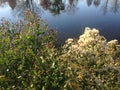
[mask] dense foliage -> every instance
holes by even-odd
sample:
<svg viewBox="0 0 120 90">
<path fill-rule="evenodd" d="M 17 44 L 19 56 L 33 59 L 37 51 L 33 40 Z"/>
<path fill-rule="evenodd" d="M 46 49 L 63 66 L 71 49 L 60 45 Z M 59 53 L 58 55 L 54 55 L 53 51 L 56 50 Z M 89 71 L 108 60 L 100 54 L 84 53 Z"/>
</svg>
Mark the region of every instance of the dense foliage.
<svg viewBox="0 0 120 90">
<path fill-rule="evenodd" d="M 47 25 L 34 14 L 28 11 L 26 13 L 26 20 L 19 23 L 13 25 L 6 21 L 0 26 L 0 90 L 64 90 L 62 89 L 69 90 L 119 90 L 120 88 L 120 47 L 116 39 L 108 42 L 106 40 L 103 36 L 100 36 L 99 31 L 95 29 L 91 30 L 90 28 L 85 28 L 85 30 L 84 34 L 80 36 L 78 40 L 68 39 L 65 44 L 65 45 L 59 48 L 60 49 L 55 48 L 56 34 L 56 32 L 52 30 L 48 30 Z"/>
<path fill-rule="evenodd" d="M 56 51 L 53 46 L 55 38 L 56 32 L 55 32 L 51 30 L 47 30 L 47 27 L 45 23 L 38 19 L 36 15 L 31 13 L 32 12 L 26 12 L 26 19 L 28 19 L 24 22 L 19 22 L 21 23 L 16 25 L 11 25 L 10 23 L 6 22 L 0 28 L 0 74 L 0 88 L 2 88 L 4 90 L 8 89 L 12 90 L 15 89 L 19 90 L 30 89 L 48 89 L 59 88 L 62 82 L 62 77 L 58 66 L 58 57 L 56 57 L 57 53 L 57 49 Z"/>
<path fill-rule="evenodd" d="M 120 47 L 117 40 L 114 40 L 107 42 L 105 38 L 104 37 L 99 35 L 99 31 L 95 29 L 91 30 L 90 28 L 85 28 L 85 30 L 84 34 L 80 36 L 78 40 L 68 39 L 66 42 L 66 43 L 63 48 L 64 52 L 63 50 L 64 53 L 62 57 L 64 58 L 64 61 L 67 65 L 67 71 L 69 72 L 69 76 L 71 83 L 68 85 L 72 87 L 72 83 L 73 85 L 77 85 L 83 90 L 119 90 L 120 88 Z"/>
</svg>

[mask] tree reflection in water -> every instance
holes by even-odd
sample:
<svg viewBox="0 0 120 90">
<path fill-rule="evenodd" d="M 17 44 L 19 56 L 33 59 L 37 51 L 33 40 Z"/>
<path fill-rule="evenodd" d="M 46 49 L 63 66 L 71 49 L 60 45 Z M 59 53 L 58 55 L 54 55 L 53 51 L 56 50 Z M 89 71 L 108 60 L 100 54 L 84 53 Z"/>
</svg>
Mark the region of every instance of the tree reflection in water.
<svg viewBox="0 0 120 90">
<path fill-rule="evenodd" d="M 40 4 L 45 10 L 49 10 L 52 14 L 53 12 L 53 16 L 54 15 L 60 14 L 63 10 L 63 12 L 74 12 L 77 8 L 76 7 L 78 3 L 79 0 L 66 0 L 68 1 L 64 0 L 41 0 Z"/>
<path fill-rule="evenodd" d="M 100 4 L 101 0 L 85 0 L 87 1 L 87 5 L 90 6 L 92 5 L 92 2 L 94 6 L 98 7 Z"/>
<path fill-rule="evenodd" d="M 64 10 L 65 5 L 64 4 L 62 1 L 63 0 L 41 0 L 40 3 L 41 6 L 46 10 L 50 10 L 52 14 L 53 12 L 54 15 L 59 14 L 60 14 L 61 10 Z"/>
<path fill-rule="evenodd" d="M 74 12 L 77 8 L 78 3 L 85 1 L 85 0 L 80 0 L 82 1 L 76 0 L 66 0 L 68 1 L 64 0 L 40 0 L 40 4 L 43 8 L 43 9 L 51 11 L 51 13 L 55 14 L 53 15 L 60 14 L 61 11 L 68 12 Z M 102 5 L 102 10 L 104 13 L 105 15 L 108 11 L 112 11 L 113 13 L 117 13 L 119 11 L 120 7 L 120 0 L 86 0 L 86 2 L 88 6 L 94 5 L 95 7 L 99 7 L 100 6 L 101 7 Z M 67 5 L 66 3 L 67 1 Z M 109 7 L 108 5 L 109 3 Z"/>
<path fill-rule="evenodd" d="M 118 13 L 119 12 L 120 4 L 120 0 L 113 0 L 111 4 L 112 4 L 111 12 L 112 11 L 114 13 Z"/>
<path fill-rule="evenodd" d="M 85 0 L 87 1 L 87 5 L 90 6 L 91 6 L 93 0 Z"/>
<path fill-rule="evenodd" d="M 101 0 L 94 0 L 94 4 L 97 8 L 100 4 Z"/>
<path fill-rule="evenodd" d="M 8 0 L 9 5 L 13 10 L 16 6 L 16 0 Z"/>
<path fill-rule="evenodd" d="M 102 6 L 102 10 L 104 13 L 105 14 L 110 11 L 114 13 L 119 13 L 120 5 L 120 0 L 104 0 L 104 4 Z"/>
<path fill-rule="evenodd" d="M 26 0 L 26 4 L 29 9 L 32 10 L 33 8 L 33 0 Z"/>
<path fill-rule="evenodd" d="M 102 8 L 104 15 L 108 12 L 108 1 L 110 0 L 105 0 L 103 5 Z"/>
<path fill-rule="evenodd" d="M 120 8 L 120 0 L 0 0 L 0 5 L 1 7 L 3 3 L 8 2 L 9 6 L 10 6 L 14 13 L 14 14 L 21 15 L 28 9 L 37 13 L 41 13 L 41 9 L 48 10 L 54 15 L 57 15 L 63 12 L 67 12 L 68 13 L 70 12 L 75 13 L 76 10 L 77 12 L 78 7 L 77 9 L 78 4 L 79 6 L 81 2 L 86 2 L 89 8 L 92 4 L 93 5 L 96 7 L 102 8 L 101 9 L 105 15 L 108 12 L 118 13 Z"/>
</svg>

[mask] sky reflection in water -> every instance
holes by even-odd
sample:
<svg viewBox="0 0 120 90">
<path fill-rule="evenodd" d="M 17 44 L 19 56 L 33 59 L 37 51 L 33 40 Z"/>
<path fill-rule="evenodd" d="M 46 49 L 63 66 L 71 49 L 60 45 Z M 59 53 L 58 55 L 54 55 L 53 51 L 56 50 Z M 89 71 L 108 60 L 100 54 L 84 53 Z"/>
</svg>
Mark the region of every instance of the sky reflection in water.
<svg viewBox="0 0 120 90">
<path fill-rule="evenodd" d="M 24 14 L 25 10 L 29 9 L 37 13 L 44 21 L 48 23 L 49 27 L 57 30 L 59 34 L 58 39 L 59 37 L 59 43 L 61 44 L 68 38 L 80 37 L 78 36 L 83 33 L 85 27 L 97 28 L 99 29 L 101 34 L 105 36 L 108 40 L 114 39 L 118 39 L 120 43 L 120 40 L 120 0 L 30 0 L 26 1 L 14 0 L 7 0 L 4 2 L 0 1 L 0 19 L 4 17 L 5 18 L 14 22 L 15 21 L 19 18 L 25 17 L 24 16 Z"/>
</svg>

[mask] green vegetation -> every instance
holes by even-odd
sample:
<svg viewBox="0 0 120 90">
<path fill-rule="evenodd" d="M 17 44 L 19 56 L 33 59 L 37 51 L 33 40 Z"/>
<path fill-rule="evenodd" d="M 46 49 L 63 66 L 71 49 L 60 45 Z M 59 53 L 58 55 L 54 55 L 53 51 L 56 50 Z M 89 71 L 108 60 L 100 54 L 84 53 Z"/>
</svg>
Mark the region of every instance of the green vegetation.
<svg viewBox="0 0 120 90">
<path fill-rule="evenodd" d="M 80 36 L 78 40 L 68 39 L 65 44 L 61 47 L 59 49 L 55 48 L 56 37 L 57 33 L 53 30 L 48 30 L 47 25 L 34 14 L 28 11 L 26 13 L 26 21 L 18 23 L 14 25 L 13 25 L 6 21 L 0 26 L 0 90 L 119 90 L 120 88 L 120 47 L 116 39 L 108 42 L 106 40 L 103 36 L 100 36 L 99 31 L 95 29 L 91 30 L 90 28 L 85 28 L 85 30 L 84 34 Z"/>
</svg>

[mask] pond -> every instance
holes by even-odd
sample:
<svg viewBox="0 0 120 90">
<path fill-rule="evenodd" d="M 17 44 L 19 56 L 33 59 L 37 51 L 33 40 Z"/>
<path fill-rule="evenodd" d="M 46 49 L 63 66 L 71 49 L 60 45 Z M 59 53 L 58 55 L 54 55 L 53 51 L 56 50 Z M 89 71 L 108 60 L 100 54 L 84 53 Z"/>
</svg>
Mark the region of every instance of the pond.
<svg viewBox="0 0 120 90">
<path fill-rule="evenodd" d="M 4 18 L 12 22 L 14 22 L 24 17 L 24 13 L 26 9 L 29 9 L 33 11 L 38 15 L 48 24 L 49 28 L 52 28 L 58 31 L 58 43 L 59 45 L 64 43 L 64 41 L 68 38 L 78 38 L 84 31 L 84 29 L 85 27 L 96 28 L 100 30 L 100 34 L 106 37 L 108 39 L 106 40 L 118 39 L 120 43 L 120 0 L 0 0 L 0 19 Z"/>
</svg>

